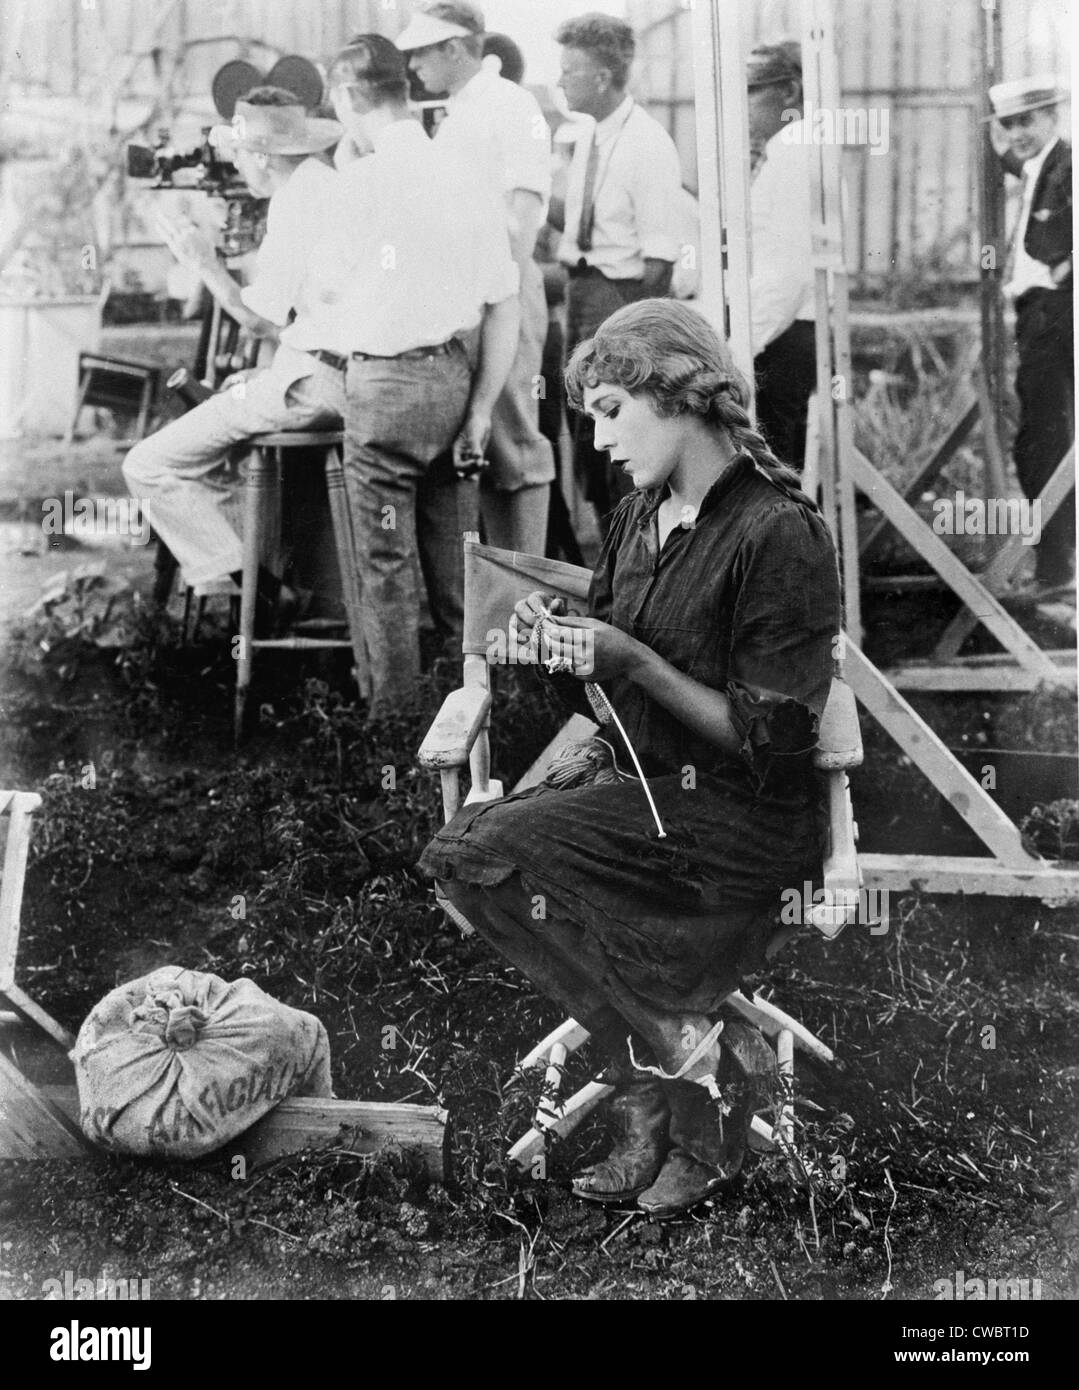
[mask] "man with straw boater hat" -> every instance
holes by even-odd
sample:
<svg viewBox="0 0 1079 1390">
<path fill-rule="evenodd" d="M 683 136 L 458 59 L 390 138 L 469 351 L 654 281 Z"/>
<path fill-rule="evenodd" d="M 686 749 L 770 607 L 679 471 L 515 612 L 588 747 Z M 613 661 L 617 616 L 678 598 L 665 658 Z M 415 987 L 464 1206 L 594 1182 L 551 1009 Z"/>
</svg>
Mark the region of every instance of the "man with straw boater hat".
<svg viewBox="0 0 1079 1390">
<path fill-rule="evenodd" d="M 1004 294 L 1014 301 L 1019 364 L 1016 379 L 1021 418 L 1012 450 L 1019 481 L 1028 499 L 1038 496 L 1074 439 L 1073 251 L 1071 148 L 1059 132 L 1058 107 L 1069 98 L 1051 76 L 1004 82 L 989 88 L 992 117 L 1003 129 L 1009 146 L 1002 158 L 1007 170 L 1023 179 L 1022 199 L 1005 270 Z M 1032 598 L 1043 598 L 1068 590 L 1074 583 L 1075 543 L 1075 499 L 1073 491 L 1043 528 L 1036 552 Z"/>
<path fill-rule="evenodd" d="M 266 233 L 258 251 L 253 281 L 243 289 L 232 279 L 209 239 L 190 222 L 159 217 L 160 231 L 176 257 L 196 270 L 222 307 L 248 331 L 278 346 L 270 368 L 235 374 L 216 394 L 131 449 L 122 468 L 131 493 L 140 500 L 144 514 L 178 560 L 187 583 L 194 586 L 229 577 L 239 584 L 243 546 L 224 509 L 236 483 L 225 462 L 230 448 L 255 434 L 271 431 L 340 427 L 344 398 L 344 358 L 333 352 L 322 306 L 305 294 L 311 248 L 333 206 L 330 196 L 338 176 L 324 156 L 344 133 L 336 121 L 309 117 L 295 96 L 281 88 L 260 87 L 237 103 L 231 128 L 218 128 L 217 141 L 255 197 L 269 198 Z M 260 570 L 255 629 L 266 632 L 281 584 L 269 571 Z"/>
</svg>

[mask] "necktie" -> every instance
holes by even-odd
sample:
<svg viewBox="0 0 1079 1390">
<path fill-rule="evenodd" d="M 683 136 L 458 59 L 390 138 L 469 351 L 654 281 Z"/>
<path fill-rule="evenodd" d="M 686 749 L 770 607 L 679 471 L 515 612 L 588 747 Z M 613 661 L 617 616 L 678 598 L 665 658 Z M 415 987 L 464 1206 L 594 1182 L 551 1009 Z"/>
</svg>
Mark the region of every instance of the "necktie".
<svg viewBox="0 0 1079 1390">
<path fill-rule="evenodd" d="M 583 253 L 592 250 L 592 236 L 595 217 L 595 192 L 599 155 L 599 148 L 595 129 L 593 129 L 590 148 L 586 167 L 580 219 L 576 238 L 578 249 Z"/>
<path fill-rule="evenodd" d="M 1029 221 L 1029 211 L 1028 200 L 1032 202 L 1031 171 L 1028 164 L 1024 164 L 1021 174 L 1021 183 L 1020 206 L 1007 251 L 1006 260 L 1001 283 L 1006 286 L 1010 284 L 1014 276 L 1019 249 L 1025 237 L 1026 228 Z"/>
</svg>

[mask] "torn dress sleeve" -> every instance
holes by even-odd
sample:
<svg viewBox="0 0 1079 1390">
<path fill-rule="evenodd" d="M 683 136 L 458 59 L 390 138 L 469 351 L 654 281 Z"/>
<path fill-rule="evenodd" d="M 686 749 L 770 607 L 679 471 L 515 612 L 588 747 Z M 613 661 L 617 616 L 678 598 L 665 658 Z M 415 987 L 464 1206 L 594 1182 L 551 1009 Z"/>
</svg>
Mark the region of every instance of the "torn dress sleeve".
<svg viewBox="0 0 1079 1390">
<path fill-rule="evenodd" d="M 742 741 L 739 756 L 749 770 L 756 790 L 781 782 L 811 757 L 834 670 L 835 646 L 840 627 L 839 582 L 834 548 L 822 518 L 804 506 L 780 504 L 764 516 L 744 543 L 736 566 L 737 596 L 734 605 L 725 693 L 731 702 L 731 718 Z"/>
</svg>

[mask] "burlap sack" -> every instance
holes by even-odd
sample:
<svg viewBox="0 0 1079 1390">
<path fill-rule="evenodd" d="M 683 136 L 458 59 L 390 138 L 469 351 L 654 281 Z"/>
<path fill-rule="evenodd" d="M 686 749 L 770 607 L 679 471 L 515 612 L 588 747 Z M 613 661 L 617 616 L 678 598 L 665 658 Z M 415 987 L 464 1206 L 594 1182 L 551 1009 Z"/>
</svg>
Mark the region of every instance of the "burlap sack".
<svg viewBox="0 0 1079 1390">
<path fill-rule="evenodd" d="M 169 966 L 113 990 L 94 1009 L 82 1025 L 71 1058 L 75 1065 L 83 1130 L 92 1141 L 116 1152 L 192 1159 L 212 1151 L 242 1132 L 288 1095 L 331 1096 L 329 1046 L 325 1028 L 315 1016 L 279 1003 L 248 978 L 229 983 L 213 975 Z"/>
</svg>

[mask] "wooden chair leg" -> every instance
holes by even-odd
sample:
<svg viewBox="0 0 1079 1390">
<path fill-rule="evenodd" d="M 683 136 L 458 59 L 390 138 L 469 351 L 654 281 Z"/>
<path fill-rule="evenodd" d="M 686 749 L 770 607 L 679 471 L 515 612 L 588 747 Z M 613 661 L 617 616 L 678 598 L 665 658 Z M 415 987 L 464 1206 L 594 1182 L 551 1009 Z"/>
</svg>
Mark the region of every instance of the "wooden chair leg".
<svg viewBox="0 0 1079 1390">
<path fill-rule="evenodd" d="M 155 575 L 152 593 L 153 604 L 159 608 L 167 607 L 178 569 L 178 562 L 163 540 L 158 536 L 154 563 Z"/>
<path fill-rule="evenodd" d="M 342 454 L 338 446 L 329 448 L 326 458 L 325 474 L 343 596 L 354 658 L 356 683 L 361 697 L 369 696 L 368 667 L 362 629 L 362 592 L 356 557 L 351 516 L 346 494 Z"/>
<path fill-rule="evenodd" d="M 244 525 L 242 579 L 239 632 L 236 642 L 237 678 L 234 707 L 234 737 L 237 745 L 243 740 L 247 700 L 251 680 L 259 563 L 264 552 L 266 523 L 266 495 L 276 484 L 277 461 L 270 449 L 256 445 L 248 461 L 244 500 Z"/>
</svg>

